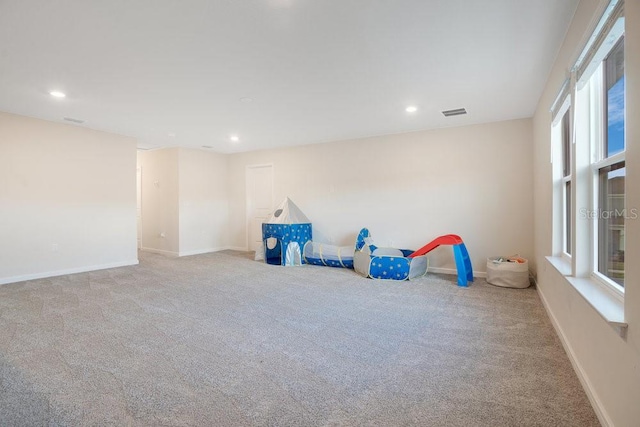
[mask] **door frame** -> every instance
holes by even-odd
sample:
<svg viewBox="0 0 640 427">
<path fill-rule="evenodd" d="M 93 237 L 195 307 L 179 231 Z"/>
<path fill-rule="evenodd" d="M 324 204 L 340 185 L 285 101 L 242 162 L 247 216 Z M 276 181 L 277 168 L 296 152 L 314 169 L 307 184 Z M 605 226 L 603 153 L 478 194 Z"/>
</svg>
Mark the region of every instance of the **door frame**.
<svg viewBox="0 0 640 427">
<path fill-rule="evenodd" d="M 143 186 L 142 183 L 142 166 L 140 165 L 136 167 L 136 242 L 137 250 L 141 250 L 143 247 L 143 214 L 142 191 Z M 138 219 L 138 213 L 139 215 L 139 222 Z"/>
<path fill-rule="evenodd" d="M 246 244 L 245 251 L 251 251 L 250 232 L 251 212 L 250 208 L 249 189 L 249 170 L 270 167 L 272 171 L 271 184 L 271 209 L 274 209 L 274 195 L 275 191 L 274 187 L 275 173 L 275 168 L 273 163 L 264 163 L 260 164 L 245 165 L 245 242 Z"/>
</svg>

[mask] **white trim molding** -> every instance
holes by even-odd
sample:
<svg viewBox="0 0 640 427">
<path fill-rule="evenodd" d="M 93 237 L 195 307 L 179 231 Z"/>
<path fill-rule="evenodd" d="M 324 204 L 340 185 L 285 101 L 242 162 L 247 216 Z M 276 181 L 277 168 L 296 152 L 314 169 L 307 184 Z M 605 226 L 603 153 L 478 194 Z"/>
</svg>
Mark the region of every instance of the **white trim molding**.
<svg viewBox="0 0 640 427">
<path fill-rule="evenodd" d="M 153 248 L 141 247 L 140 250 L 143 251 L 147 252 L 160 254 L 172 257 L 178 257 L 181 255 L 177 252 L 173 251 L 169 251 L 158 249 Z"/>
<path fill-rule="evenodd" d="M 219 247 L 215 248 L 208 248 L 195 250 L 187 251 L 183 251 L 179 252 L 178 257 L 188 256 L 198 255 L 202 254 L 218 252 L 227 249 L 227 247 Z"/>
<path fill-rule="evenodd" d="M 451 268 L 433 267 L 429 266 L 427 272 L 452 275 L 458 275 L 458 273 L 457 269 Z M 476 278 L 476 277 L 481 278 L 486 278 L 486 272 L 474 271 L 473 272 L 473 277 Z"/>
<path fill-rule="evenodd" d="M 566 337 L 557 319 L 551 310 L 546 298 L 541 288 L 538 285 L 536 288 L 544 308 L 559 338 L 577 376 L 583 388 L 600 423 L 605 427 L 613 427 L 613 423 L 610 418 L 606 413 L 600 399 L 577 358 L 574 351 Z"/>
<path fill-rule="evenodd" d="M 87 272 L 135 265 L 139 264 L 138 258 L 134 260 L 88 266 L 78 267 L 67 269 L 57 270 L 46 272 L 22 275 L 3 278 L 0 278 L 0 285 L 19 282 L 66 275 Z"/>
</svg>

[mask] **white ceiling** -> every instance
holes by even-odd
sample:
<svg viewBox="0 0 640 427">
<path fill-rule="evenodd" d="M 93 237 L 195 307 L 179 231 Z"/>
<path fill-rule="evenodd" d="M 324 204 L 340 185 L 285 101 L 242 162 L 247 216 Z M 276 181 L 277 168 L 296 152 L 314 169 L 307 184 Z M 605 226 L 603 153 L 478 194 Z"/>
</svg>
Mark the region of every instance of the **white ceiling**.
<svg viewBox="0 0 640 427">
<path fill-rule="evenodd" d="M 0 110 L 65 123 L 64 116 L 86 121 L 81 126 L 137 137 L 141 148 L 172 146 L 199 147 L 206 145 L 220 152 L 235 152 L 512 119 L 531 117 L 579 0 L 66 0 L 0 0 Z M 465 107 L 470 114 L 446 119 L 441 110 Z M 47 94 L 55 88 L 68 94 L 65 99 L 56 99 Z M 405 113 L 408 104 L 418 106 L 416 114 Z M 228 139 L 233 133 L 241 138 L 237 144 Z"/>
</svg>

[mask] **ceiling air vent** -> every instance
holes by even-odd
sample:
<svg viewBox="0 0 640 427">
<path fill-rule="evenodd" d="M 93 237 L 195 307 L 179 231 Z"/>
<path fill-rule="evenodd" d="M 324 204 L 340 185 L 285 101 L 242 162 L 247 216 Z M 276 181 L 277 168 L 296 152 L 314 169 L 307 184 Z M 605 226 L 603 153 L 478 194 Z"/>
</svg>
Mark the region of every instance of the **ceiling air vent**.
<svg viewBox="0 0 640 427">
<path fill-rule="evenodd" d="M 69 117 L 64 117 L 63 119 L 66 121 L 72 122 L 77 124 L 81 124 L 84 123 L 84 120 L 77 119 Z"/>
<path fill-rule="evenodd" d="M 454 109 L 450 110 L 442 111 L 442 114 L 446 117 L 461 115 L 467 114 L 467 112 L 465 108 L 461 108 L 457 109 Z"/>
</svg>

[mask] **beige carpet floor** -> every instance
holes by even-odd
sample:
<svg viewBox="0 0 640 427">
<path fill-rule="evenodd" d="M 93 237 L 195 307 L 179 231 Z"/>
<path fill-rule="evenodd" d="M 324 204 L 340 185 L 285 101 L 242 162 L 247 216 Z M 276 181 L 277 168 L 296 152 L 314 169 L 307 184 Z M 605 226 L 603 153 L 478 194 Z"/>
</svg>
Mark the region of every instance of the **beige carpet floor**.
<svg viewBox="0 0 640 427">
<path fill-rule="evenodd" d="M 5 426 L 434 426 L 593 426 L 599 423 L 533 288 L 520 290 L 492 287 L 479 278 L 469 289 L 457 288 L 454 276 L 433 275 L 411 282 L 383 282 L 362 278 L 350 270 L 308 266 L 289 269 L 257 263 L 241 253 L 225 252 L 174 259 L 141 252 L 140 265 L 0 286 L 0 425 Z"/>
</svg>

